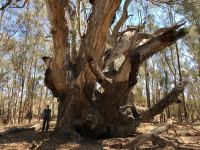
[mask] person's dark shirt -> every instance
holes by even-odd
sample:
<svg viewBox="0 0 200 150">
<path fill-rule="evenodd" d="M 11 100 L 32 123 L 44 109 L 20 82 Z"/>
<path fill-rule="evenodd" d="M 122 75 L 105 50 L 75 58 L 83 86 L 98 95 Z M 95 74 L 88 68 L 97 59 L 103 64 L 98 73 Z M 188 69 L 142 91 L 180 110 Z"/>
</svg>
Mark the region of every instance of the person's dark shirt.
<svg viewBox="0 0 200 150">
<path fill-rule="evenodd" d="M 32 112 L 30 110 L 27 114 L 27 118 L 33 119 L 32 118 Z"/>
<path fill-rule="evenodd" d="M 50 120 L 51 116 L 51 109 L 47 108 L 45 108 L 43 112 L 43 119 L 48 120 Z"/>
</svg>

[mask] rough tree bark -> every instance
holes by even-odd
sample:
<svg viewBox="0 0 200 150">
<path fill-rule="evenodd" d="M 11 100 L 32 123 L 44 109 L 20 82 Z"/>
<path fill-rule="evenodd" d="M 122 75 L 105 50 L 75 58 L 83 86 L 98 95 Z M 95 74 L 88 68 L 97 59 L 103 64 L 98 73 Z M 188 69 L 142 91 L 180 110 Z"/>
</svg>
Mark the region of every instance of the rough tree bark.
<svg viewBox="0 0 200 150">
<path fill-rule="evenodd" d="M 121 18 L 114 29 L 114 33 L 110 34 L 109 30 L 115 14 L 122 0 L 99 0 L 93 1 L 92 12 L 89 18 L 86 35 L 82 36 L 79 52 L 74 63 L 71 62 L 70 54 L 69 50 L 71 45 L 67 42 L 70 34 L 67 24 L 68 21 L 65 17 L 65 12 L 70 8 L 68 0 L 63 1 L 57 0 L 45 0 L 48 12 L 48 16 L 51 24 L 51 32 L 53 37 L 54 53 L 53 57 L 42 57 L 47 66 L 45 74 L 45 83 L 52 92 L 55 97 L 58 97 L 59 101 L 57 123 L 55 129 L 55 134 L 60 135 L 69 136 L 73 137 L 88 136 L 95 138 L 106 136 L 126 136 L 131 134 L 139 125 L 142 121 L 147 121 L 163 111 L 167 107 L 175 101 L 184 88 L 185 84 L 181 84 L 176 87 L 164 98 L 158 103 L 148 109 L 144 109 L 140 115 L 138 107 L 134 105 L 132 90 L 136 84 L 139 67 L 143 62 L 154 54 L 166 48 L 187 34 L 186 29 L 178 29 L 185 23 L 181 22 L 171 27 L 160 30 L 153 35 L 140 33 L 140 27 L 129 28 L 123 32 L 119 32 L 119 25 L 123 25 L 127 18 L 127 10 L 130 0 L 125 1 L 124 9 Z M 123 55 L 126 57 L 119 70 L 114 73 L 109 71 L 103 72 L 104 69 L 117 58 Z M 106 51 L 106 44 L 109 40 L 114 47 Z M 104 90 L 104 92 L 97 90 L 96 85 L 98 82 Z M 144 39 L 148 39 L 148 41 L 142 45 L 138 44 Z M 124 46 L 123 50 L 119 48 Z"/>
</svg>

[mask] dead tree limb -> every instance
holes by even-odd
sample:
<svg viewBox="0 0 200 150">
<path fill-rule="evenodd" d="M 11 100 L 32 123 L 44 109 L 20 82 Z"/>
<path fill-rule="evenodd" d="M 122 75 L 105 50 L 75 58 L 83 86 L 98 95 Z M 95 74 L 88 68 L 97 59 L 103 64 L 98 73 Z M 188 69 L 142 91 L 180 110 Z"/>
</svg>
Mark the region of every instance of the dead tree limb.
<svg viewBox="0 0 200 150">
<path fill-rule="evenodd" d="M 199 148 L 199 147 L 191 145 L 183 144 L 179 142 L 177 143 L 171 140 L 167 139 L 163 137 L 161 137 L 158 135 L 164 132 L 165 132 L 173 127 L 173 121 L 171 120 L 164 124 L 164 125 L 159 127 L 152 130 L 148 133 L 146 133 L 139 135 L 133 140 L 127 144 L 122 147 L 125 148 L 137 149 L 146 142 L 148 141 L 152 141 L 153 143 L 158 144 L 160 148 L 163 148 L 168 145 L 169 146 L 171 146 L 177 150 L 198 150 Z"/>
<path fill-rule="evenodd" d="M 35 128 L 33 127 L 14 127 L 16 128 L 11 128 L 1 133 L 0 132 L 0 137 L 10 134 L 19 133 L 19 132 L 28 131 L 34 131 Z"/>
<path fill-rule="evenodd" d="M 199 150 L 200 147 L 198 145 L 198 147 L 196 146 L 183 144 L 179 144 L 175 142 L 170 140 L 163 137 L 161 137 L 157 135 L 152 135 L 151 138 L 155 141 L 157 142 L 155 143 L 160 143 L 159 147 L 160 146 L 162 148 L 168 145 L 169 146 L 173 147 L 174 148 L 176 149 L 174 150 Z"/>
<path fill-rule="evenodd" d="M 148 119 L 153 119 L 153 117 L 159 114 L 166 108 L 170 105 L 174 103 L 178 98 L 179 94 L 182 93 L 186 84 L 186 82 L 183 82 L 181 83 L 177 86 L 173 88 L 171 92 L 165 97 L 153 106 L 148 109 L 148 110 L 143 113 L 142 114 L 142 118 L 143 122 L 150 120 Z"/>
<path fill-rule="evenodd" d="M 147 141 L 152 140 L 152 136 L 155 135 L 161 134 L 162 133 L 168 130 L 172 127 L 173 123 L 171 120 L 162 126 L 155 129 L 154 129 L 148 133 L 146 133 L 139 135 L 133 140 L 127 144 L 123 146 L 123 148 L 127 148 L 136 149 L 138 148 Z"/>
<path fill-rule="evenodd" d="M 9 134 L 13 134 L 26 131 L 37 131 L 41 129 L 41 125 L 39 123 L 32 126 L 28 127 L 14 127 L 0 133 L 0 137 L 5 136 Z"/>
</svg>

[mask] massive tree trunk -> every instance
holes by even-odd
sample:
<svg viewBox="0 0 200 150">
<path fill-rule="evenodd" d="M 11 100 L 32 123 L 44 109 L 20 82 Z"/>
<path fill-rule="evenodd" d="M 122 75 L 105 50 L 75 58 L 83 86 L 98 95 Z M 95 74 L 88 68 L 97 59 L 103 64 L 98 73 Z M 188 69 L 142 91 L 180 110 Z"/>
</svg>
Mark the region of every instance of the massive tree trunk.
<svg viewBox="0 0 200 150">
<path fill-rule="evenodd" d="M 140 27 L 129 28 L 125 31 L 119 33 L 120 26 L 124 23 L 128 16 L 127 12 L 127 8 L 131 0 L 125 1 L 123 12 L 121 17 L 114 28 L 113 33 L 109 31 L 112 22 L 116 12 L 122 0 L 99 0 L 93 1 L 93 9 L 88 21 L 87 30 L 86 34 L 81 37 L 81 42 L 79 51 L 75 61 L 71 62 L 69 38 L 69 17 L 65 17 L 71 8 L 68 1 L 52 0 L 46 0 L 46 4 L 48 12 L 48 16 L 51 24 L 54 48 L 54 54 L 52 58 L 48 57 L 42 57 L 47 66 L 45 77 L 45 83 L 52 92 L 55 97 L 58 97 L 59 101 L 57 122 L 55 130 L 55 134 L 74 137 L 85 136 L 89 136 L 95 138 L 106 136 L 126 136 L 131 134 L 138 127 L 141 122 L 147 121 L 163 111 L 167 107 L 175 101 L 184 88 L 184 84 L 181 84 L 176 87 L 164 98 L 154 106 L 147 109 L 142 109 L 134 105 L 134 95 L 132 91 L 137 82 L 137 77 L 140 65 L 148 58 L 154 54 L 164 49 L 172 44 L 180 38 L 186 35 L 185 29 L 178 29 L 185 23 L 178 23 L 171 27 L 160 30 L 153 35 L 140 33 Z M 126 57 L 118 71 L 114 72 L 106 69 L 114 60 L 122 56 Z M 144 38 L 149 40 L 144 45 L 139 44 Z M 107 41 L 113 47 L 107 51 L 106 45 Z M 97 87 L 97 83 L 101 85 L 101 91 Z"/>
</svg>

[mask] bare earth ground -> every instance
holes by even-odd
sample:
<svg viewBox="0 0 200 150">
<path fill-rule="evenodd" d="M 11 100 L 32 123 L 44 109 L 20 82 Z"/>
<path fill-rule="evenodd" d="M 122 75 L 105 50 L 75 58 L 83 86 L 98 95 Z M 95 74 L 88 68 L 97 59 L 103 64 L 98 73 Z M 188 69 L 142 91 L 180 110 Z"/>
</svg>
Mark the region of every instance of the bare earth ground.
<svg viewBox="0 0 200 150">
<path fill-rule="evenodd" d="M 129 142 L 134 139 L 134 137 L 124 138 L 114 138 L 102 140 L 95 141 L 93 140 L 89 140 L 71 141 L 64 139 L 56 139 L 56 138 L 52 136 L 52 132 L 53 128 L 52 126 L 50 131 L 46 132 L 27 131 L 14 134 L 7 135 L 6 137 L 0 137 L 0 150 L 27 150 L 36 145 L 39 147 L 36 149 L 45 150 L 51 150 L 55 149 L 62 150 L 111 150 L 121 149 L 122 145 L 123 145 Z M 199 146 L 199 150 L 200 148 L 200 123 L 196 123 L 198 124 L 186 125 L 176 125 L 175 127 L 175 131 L 170 129 L 168 133 L 165 133 L 161 136 L 172 138 L 176 140 L 176 139 L 186 144 L 190 144 L 195 146 Z M 138 129 L 139 134 L 141 132 L 145 133 L 159 126 L 159 124 L 156 124 L 146 123 L 141 125 Z M 160 149 L 155 146 L 153 146 L 151 142 L 147 142 L 146 144 L 140 147 L 140 149 L 147 150 L 156 149 L 156 150 Z M 9 125 L 3 126 L 5 125 L 0 124 L 0 132 L 9 128 L 13 127 L 13 125 Z M 174 148 L 170 147 L 163 148 L 167 150 L 171 150 Z"/>
</svg>

